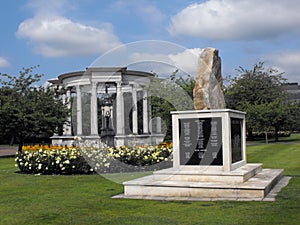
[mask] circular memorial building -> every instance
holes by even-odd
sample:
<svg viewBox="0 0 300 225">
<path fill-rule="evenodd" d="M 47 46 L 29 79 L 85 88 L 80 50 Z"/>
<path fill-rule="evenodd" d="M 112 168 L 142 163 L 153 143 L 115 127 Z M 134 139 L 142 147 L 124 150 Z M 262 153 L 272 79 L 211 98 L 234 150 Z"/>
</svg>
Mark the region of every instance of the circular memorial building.
<svg viewBox="0 0 300 225">
<path fill-rule="evenodd" d="M 71 145 L 74 141 L 74 136 L 79 136 L 93 140 L 100 140 L 106 143 L 110 146 L 124 146 L 143 145 L 147 144 L 151 145 L 160 144 L 163 140 L 164 136 L 161 132 L 160 121 L 157 117 L 154 123 L 151 122 L 151 103 L 147 88 L 154 77 L 153 73 L 129 70 L 125 67 L 89 67 L 84 71 L 80 71 L 62 74 L 56 79 L 49 80 L 50 83 L 57 85 L 66 89 L 66 94 L 62 97 L 62 101 L 64 101 L 72 111 L 69 121 L 64 127 L 62 135 L 54 135 L 52 138 L 52 144 L 65 145 Z"/>
</svg>

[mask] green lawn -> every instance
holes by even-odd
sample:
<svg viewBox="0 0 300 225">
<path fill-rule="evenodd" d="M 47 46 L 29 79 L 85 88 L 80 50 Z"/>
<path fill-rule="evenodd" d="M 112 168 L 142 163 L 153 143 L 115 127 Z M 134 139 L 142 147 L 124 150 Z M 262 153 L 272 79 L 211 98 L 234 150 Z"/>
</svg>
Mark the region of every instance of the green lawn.
<svg viewBox="0 0 300 225">
<path fill-rule="evenodd" d="M 276 202 L 244 202 L 222 201 L 214 202 L 158 201 L 115 199 L 110 197 L 123 192 L 123 186 L 105 179 L 98 175 L 66 176 L 35 176 L 16 173 L 14 158 L 0 158 L 0 224 L 109 224 L 236 224 L 299 224 L 300 218 L 300 135 L 289 138 L 280 143 L 266 145 L 260 144 L 252 145 L 247 147 L 248 162 L 262 162 L 265 168 L 285 168 L 284 174 L 293 177 L 288 186 L 283 189 L 279 194 Z M 137 175 L 128 174 L 130 178 Z M 125 176 L 121 177 L 126 180 Z"/>
</svg>

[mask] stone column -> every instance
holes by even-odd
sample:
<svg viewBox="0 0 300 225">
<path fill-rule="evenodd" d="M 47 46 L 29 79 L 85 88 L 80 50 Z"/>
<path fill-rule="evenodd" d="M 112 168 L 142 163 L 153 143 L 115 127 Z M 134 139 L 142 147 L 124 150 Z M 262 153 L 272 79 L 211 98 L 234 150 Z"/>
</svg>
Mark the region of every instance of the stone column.
<svg viewBox="0 0 300 225">
<path fill-rule="evenodd" d="M 137 91 L 135 87 L 133 85 L 132 90 L 132 130 L 133 134 L 138 134 L 138 122 L 137 101 Z"/>
<path fill-rule="evenodd" d="M 121 82 L 117 82 L 116 105 L 116 115 L 116 131 L 117 135 L 124 135 L 125 128 L 124 127 L 124 102 L 122 89 L 121 84 Z"/>
<path fill-rule="evenodd" d="M 91 129 L 91 135 L 98 135 L 98 114 L 97 109 L 98 111 L 97 102 L 97 84 L 96 82 L 92 82 L 91 95 L 91 106 L 90 104 L 91 110 Z"/>
<path fill-rule="evenodd" d="M 66 135 L 67 131 L 67 124 L 64 124 L 63 127 L 63 135 Z M 65 106 L 66 102 L 67 104 L 66 99 L 66 94 L 63 94 L 62 97 L 62 102 Z M 53 134 L 56 135 L 58 134 Z"/>
<path fill-rule="evenodd" d="M 102 107 L 101 112 L 102 117 L 101 115 L 102 121 L 102 127 L 101 125 L 102 130 L 105 129 L 105 119 L 104 110 Z"/>
<path fill-rule="evenodd" d="M 114 115 L 113 110 L 113 106 L 109 107 L 111 108 L 111 112 L 110 123 L 110 128 L 114 129 L 114 122 L 113 124 L 114 118 L 114 117 L 113 113 Z"/>
<path fill-rule="evenodd" d="M 148 134 L 149 132 L 149 127 L 148 110 L 148 92 L 145 90 L 143 90 L 143 132 L 144 134 Z"/>
<path fill-rule="evenodd" d="M 77 98 L 76 96 L 77 100 L 77 135 L 82 135 L 82 108 L 81 93 L 81 89 L 80 85 L 77 85 L 76 88 Z"/>
<path fill-rule="evenodd" d="M 156 133 L 160 134 L 161 132 L 161 117 L 156 117 Z"/>
<path fill-rule="evenodd" d="M 64 128 L 63 135 L 67 136 L 71 136 L 72 135 L 71 124 L 71 117 L 68 117 L 67 120 L 68 124 L 64 124 Z M 70 89 L 67 89 L 66 95 L 63 96 L 63 100 L 64 104 L 67 104 L 67 107 L 70 111 L 71 107 L 71 93 Z"/>
</svg>

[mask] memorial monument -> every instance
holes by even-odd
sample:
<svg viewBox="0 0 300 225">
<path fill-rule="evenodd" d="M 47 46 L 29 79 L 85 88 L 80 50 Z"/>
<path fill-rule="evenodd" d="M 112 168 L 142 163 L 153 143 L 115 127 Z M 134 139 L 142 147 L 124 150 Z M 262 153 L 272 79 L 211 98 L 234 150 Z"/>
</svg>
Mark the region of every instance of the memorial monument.
<svg viewBox="0 0 300 225">
<path fill-rule="evenodd" d="M 147 72 L 133 70 L 129 70 L 125 67 L 89 67 L 84 71 L 79 71 L 61 74 L 56 78 L 47 81 L 53 84 L 66 89 L 66 94 L 62 95 L 62 100 L 72 111 L 74 116 L 69 118 L 69 123 L 64 126 L 63 134 L 55 134 L 52 138 L 52 145 L 72 145 L 74 142 L 74 137 L 79 136 L 87 140 L 100 141 L 104 142 L 110 146 L 121 146 L 142 145 L 146 144 L 153 145 L 161 143 L 165 135 L 151 128 L 151 104 L 147 89 L 155 75 Z M 137 122 L 140 118 L 140 123 Z"/>
<path fill-rule="evenodd" d="M 185 111 L 177 111 L 171 112 L 172 116 L 173 150 L 173 167 L 168 169 L 157 171 L 152 175 L 130 181 L 124 182 L 124 195 L 118 197 L 131 198 L 175 200 L 267 200 L 273 194 L 272 189 L 283 177 L 283 169 L 263 169 L 261 163 L 247 163 L 246 156 L 246 132 L 245 115 L 246 113 L 225 108 L 224 96 L 222 90 L 221 60 L 218 54 L 218 50 L 213 48 L 205 48 L 199 57 L 198 69 L 194 91 L 194 100 L 195 110 Z"/>
</svg>

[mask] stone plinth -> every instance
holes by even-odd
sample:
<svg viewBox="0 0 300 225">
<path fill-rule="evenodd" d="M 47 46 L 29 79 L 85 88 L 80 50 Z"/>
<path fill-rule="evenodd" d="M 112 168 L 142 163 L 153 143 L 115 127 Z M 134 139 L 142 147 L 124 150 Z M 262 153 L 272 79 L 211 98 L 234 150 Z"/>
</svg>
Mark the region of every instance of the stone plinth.
<svg viewBox="0 0 300 225">
<path fill-rule="evenodd" d="M 240 167 L 246 165 L 246 138 L 245 117 L 245 113 L 240 111 L 225 109 L 220 109 L 218 110 L 203 110 L 177 111 L 171 112 L 172 116 L 173 140 L 173 167 L 178 170 L 187 167 L 190 169 L 199 170 L 199 169 L 204 170 L 211 169 L 217 171 L 231 171 Z"/>
<path fill-rule="evenodd" d="M 115 146 L 132 146 L 151 145 L 157 145 L 162 143 L 165 135 L 163 134 L 147 134 L 137 135 L 131 134 L 133 135 L 118 135 L 114 137 L 115 142 Z"/>
<path fill-rule="evenodd" d="M 283 169 L 263 169 L 262 164 L 247 164 L 246 159 L 245 118 L 245 113 L 231 110 L 224 109 L 222 110 L 210 110 L 194 111 L 172 112 L 173 144 L 173 167 L 168 169 L 157 171 L 152 175 L 125 182 L 124 183 L 124 194 L 118 197 L 124 198 L 147 199 L 180 200 L 257 200 L 259 201 L 264 200 L 276 184 L 281 181 L 283 174 Z"/>
<path fill-rule="evenodd" d="M 189 174 L 186 172 L 180 171 L 179 173 L 171 174 L 164 174 L 160 172 L 153 175 L 137 179 L 130 181 L 124 182 L 124 198 L 138 198 L 145 199 L 153 197 L 170 197 L 182 199 L 183 198 L 205 198 L 211 200 L 217 199 L 224 200 L 224 199 L 231 200 L 263 200 L 274 186 L 276 185 L 283 175 L 283 170 L 279 169 L 264 169 L 260 171 L 249 170 L 245 173 L 256 174 L 242 183 L 241 181 L 246 177 L 242 174 L 239 175 L 233 172 L 225 174 L 219 173 L 221 174 Z"/>
</svg>

